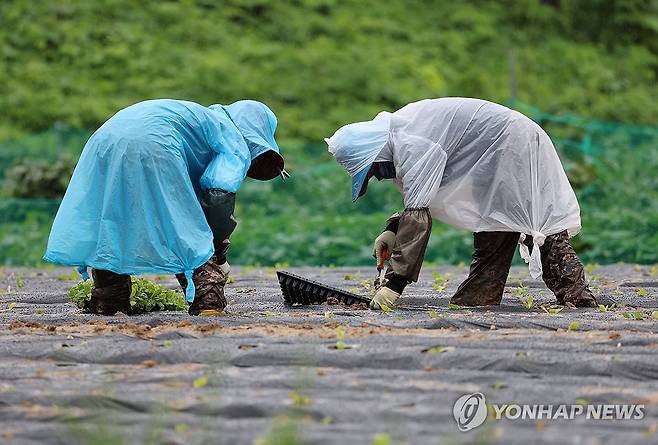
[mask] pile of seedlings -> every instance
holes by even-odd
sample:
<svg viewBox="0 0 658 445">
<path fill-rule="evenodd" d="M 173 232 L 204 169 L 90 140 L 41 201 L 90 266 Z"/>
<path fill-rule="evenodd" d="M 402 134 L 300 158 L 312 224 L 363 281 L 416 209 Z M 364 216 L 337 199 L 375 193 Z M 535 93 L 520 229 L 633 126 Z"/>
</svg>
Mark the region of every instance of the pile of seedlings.
<svg viewBox="0 0 658 445">
<path fill-rule="evenodd" d="M 145 279 L 132 277 L 132 290 L 130 298 L 131 309 L 133 313 L 141 313 L 159 311 L 185 311 L 187 308 L 184 296 L 179 292 L 161 286 L 152 281 Z M 70 289 L 68 293 L 69 300 L 81 309 L 88 311 L 90 305 L 93 280 L 87 280 L 79 283 Z"/>
</svg>

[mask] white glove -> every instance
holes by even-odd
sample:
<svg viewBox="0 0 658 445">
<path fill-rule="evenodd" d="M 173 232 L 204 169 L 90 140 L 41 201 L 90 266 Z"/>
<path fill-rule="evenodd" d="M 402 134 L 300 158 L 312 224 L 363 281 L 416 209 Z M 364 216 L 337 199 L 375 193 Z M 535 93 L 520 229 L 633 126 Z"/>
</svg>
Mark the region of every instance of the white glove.
<svg viewBox="0 0 658 445">
<path fill-rule="evenodd" d="M 219 265 L 219 267 L 222 273 L 227 277 L 229 276 L 231 268 L 229 263 L 227 262 L 229 261 L 225 261 L 224 263 Z"/>
<path fill-rule="evenodd" d="M 400 294 L 394 291 L 389 288 L 384 286 L 379 289 L 376 293 L 370 303 L 370 308 L 374 310 L 380 309 L 385 310 L 391 310 L 395 308 L 397 299 L 400 297 Z"/>
<path fill-rule="evenodd" d="M 382 248 L 386 247 L 389 257 L 395 243 L 396 238 L 396 234 L 391 231 L 387 230 L 382 233 L 376 238 L 374 243 L 372 255 L 376 258 L 377 264 L 381 264 L 383 259 L 382 256 Z"/>
</svg>

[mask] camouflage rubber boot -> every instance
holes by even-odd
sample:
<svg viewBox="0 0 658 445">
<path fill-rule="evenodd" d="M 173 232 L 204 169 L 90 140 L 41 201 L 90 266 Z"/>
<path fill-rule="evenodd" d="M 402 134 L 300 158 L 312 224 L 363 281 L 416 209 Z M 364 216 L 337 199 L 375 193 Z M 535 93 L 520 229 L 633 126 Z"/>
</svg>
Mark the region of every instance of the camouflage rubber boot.
<svg viewBox="0 0 658 445">
<path fill-rule="evenodd" d="M 540 248 L 544 282 L 547 286 L 556 296 L 559 304 L 569 304 L 579 307 L 597 307 L 597 301 L 588 286 L 584 271 L 584 267 L 570 243 L 567 231 L 566 230 L 557 234 L 548 236 Z"/>
<path fill-rule="evenodd" d="M 131 315 L 130 297 L 132 289 L 131 277 L 128 275 L 117 274 L 110 271 L 92 269 L 92 275 L 94 283 L 89 309 L 91 313 L 102 315 L 115 315 L 118 311 L 128 315 Z"/>
<path fill-rule="evenodd" d="M 470 268 L 469 275 L 465 281 L 461 283 L 457 291 L 451 299 L 450 303 L 462 306 L 496 305 L 500 304 L 516 247 L 521 234 L 513 232 L 476 232 L 474 236 L 474 249 L 473 258 Z"/>
<path fill-rule="evenodd" d="M 217 315 L 222 314 L 227 304 L 224 292 L 224 287 L 228 278 L 221 269 L 217 261 L 217 257 L 213 256 L 203 265 L 195 270 L 193 276 L 193 280 L 195 287 L 195 295 L 193 303 L 189 306 L 188 313 L 191 315 Z M 177 274 L 176 276 L 184 291 L 187 286 L 187 280 L 183 274 Z"/>
</svg>

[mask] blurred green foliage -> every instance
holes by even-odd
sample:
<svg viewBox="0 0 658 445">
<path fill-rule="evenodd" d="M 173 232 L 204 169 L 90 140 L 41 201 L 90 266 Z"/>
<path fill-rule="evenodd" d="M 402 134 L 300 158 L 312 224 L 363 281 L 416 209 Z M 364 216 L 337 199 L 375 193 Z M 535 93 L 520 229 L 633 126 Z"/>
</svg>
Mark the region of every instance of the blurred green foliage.
<svg viewBox="0 0 658 445">
<path fill-rule="evenodd" d="M 449 95 L 470 96 L 501 102 L 508 97 L 508 52 L 515 50 L 519 98 L 554 114 L 567 110 L 601 119 L 649 124 L 658 121 L 658 90 L 656 84 L 658 40 L 657 2 L 650 0 L 467 0 L 459 2 L 424 0 L 387 1 L 371 0 L 193 0 L 136 2 L 132 0 L 6 0 L 0 9 L 0 107 L 3 112 L 0 136 L 45 129 L 58 121 L 79 128 L 95 128 L 119 109 L 143 99 L 163 97 L 182 98 L 208 104 L 250 98 L 266 101 L 279 116 L 281 138 L 318 142 L 344 123 L 368 119 L 383 109 L 392 110 L 416 99 Z"/>
<path fill-rule="evenodd" d="M 23 159 L 7 170 L 5 176 L 3 194 L 16 198 L 59 198 L 64 195 L 77 160 L 69 155 L 63 155 L 52 161 L 44 159 Z"/>
<path fill-rule="evenodd" d="M 0 177 L 9 176 L 3 187 L 5 197 L 51 196 L 55 187 L 43 178 L 68 153 L 77 156 L 90 132 L 121 108 L 141 100 L 160 97 L 182 98 L 208 104 L 251 98 L 267 102 L 279 116 L 278 138 L 293 178 L 285 183 L 247 181 L 238 194 L 237 216 L 241 223 L 232 238 L 231 261 L 238 264 L 359 265 L 371 263 L 370 246 L 388 216 L 402 206 L 398 192 L 388 184 L 371 184 L 367 195 L 354 205 L 350 202 L 348 177 L 329 156 L 320 141 L 345 123 L 369 119 L 382 110 L 393 110 L 422 97 L 471 96 L 504 103 L 510 96 L 510 58 L 514 59 L 516 82 L 514 107 L 541 123 L 554 140 L 582 207 L 583 233 L 573 240 L 584 260 L 605 263 L 620 261 L 652 263 L 658 262 L 658 154 L 655 131 L 606 125 L 592 119 L 651 125 L 658 123 L 658 10 L 653 0 L 466 0 L 461 2 L 348 0 L 226 0 L 192 0 L 145 2 L 125 0 L 68 0 L 39 2 L 7 0 L 0 5 L 0 110 Z M 5 199 L 0 200 L 0 264 L 38 264 L 45 247 L 50 223 L 58 205 L 56 201 Z M 471 235 L 436 222 L 425 259 L 431 262 L 469 262 L 472 246 Z M 28 171 L 6 169 L 20 163 L 27 158 Z"/>
</svg>

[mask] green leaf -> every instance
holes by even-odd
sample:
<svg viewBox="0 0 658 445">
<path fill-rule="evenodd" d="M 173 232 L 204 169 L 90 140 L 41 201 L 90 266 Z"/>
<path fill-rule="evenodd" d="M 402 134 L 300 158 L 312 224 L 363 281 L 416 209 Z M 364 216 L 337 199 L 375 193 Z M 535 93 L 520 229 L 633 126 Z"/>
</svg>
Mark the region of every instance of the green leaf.
<svg viewBox="0 0 658 445">
<path fill-rule="evenodd" d="M 208 378 L 205 376 L 203 376 L 198 378 L 193 381 L 193 387 L 196 388 L 201 388 L 207 385 L 208 383 Z"/>
<path fill-rule="evenodd" d="M 568 324 L 567 330 L 570 331 L 575 331 L 579 329 L 580 325 L 580 323 L 576 321 L 573 321 Z"/>
<path fill-rule="evenodd" d="M 437 354 L 454 351 L 456 348 L 452 346 L 444 346 L 436 345 L 421 351 L 432 354 Z"/>
<path fill-rule="evenodd" d="M 177 423 L 174 428 L 175 432 L 179 434 L 183 434 L 187 433 L 189 429 L 189 425 L 184 423 Z"/>
<path fill-rule="evenodd" d="M 390 445 L 391 443 L 391 438 L 389 434 L 385 433 L 378 433 L 373 439 L 371 443 L 371 445 Z"/>
</svg>

